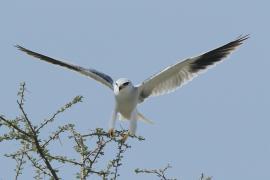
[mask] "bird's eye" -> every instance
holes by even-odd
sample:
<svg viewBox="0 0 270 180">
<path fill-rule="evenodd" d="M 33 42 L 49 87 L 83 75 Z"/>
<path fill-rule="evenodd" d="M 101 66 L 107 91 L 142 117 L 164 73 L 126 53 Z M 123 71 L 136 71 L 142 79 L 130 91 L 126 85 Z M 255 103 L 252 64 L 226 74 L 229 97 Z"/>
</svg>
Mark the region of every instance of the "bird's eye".
<svg viewBox="0 0 270 180">
<path fill-rule="evenodd" d="M 122 84 L 125 86 L 129 85 L 129 82 L 126 82 Z"/>
</svg>

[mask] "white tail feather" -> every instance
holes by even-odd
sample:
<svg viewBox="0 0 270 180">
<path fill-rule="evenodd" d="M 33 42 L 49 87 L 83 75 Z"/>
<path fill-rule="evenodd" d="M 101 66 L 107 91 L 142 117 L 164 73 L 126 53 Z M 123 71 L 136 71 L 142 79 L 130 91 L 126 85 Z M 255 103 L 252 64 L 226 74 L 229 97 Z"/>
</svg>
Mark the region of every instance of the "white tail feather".
<svg viewBox="0 0 270 180">
<path fill-rule="evenodd" d="M 154 122 L 150 120 L 145 117 L 140 113 L 138 111 L 137 116 L 138 114 L 137 119 L 138 120 L 140 120 L 144 122 L 145 123 L 150 124 L 154 124 Z M 122 115 L 121 114 L 120 112 L 119 114 L 119 120 L 121 121 L 125 121 L 128 119 L 126 118 Z"/>
<path fill-rule="evenodd" d="M 154 122 L 146 118 L 140 113 L 138 111 L 139 120 L 143 121 L 145 123 L 150 124 L 154 124 Z"/>
</svg>

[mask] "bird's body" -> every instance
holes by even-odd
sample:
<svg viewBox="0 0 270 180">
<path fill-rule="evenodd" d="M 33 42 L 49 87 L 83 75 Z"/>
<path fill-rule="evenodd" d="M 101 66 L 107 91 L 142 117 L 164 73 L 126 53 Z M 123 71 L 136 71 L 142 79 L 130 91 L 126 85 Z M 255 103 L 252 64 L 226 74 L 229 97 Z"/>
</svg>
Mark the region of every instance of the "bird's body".
<svg viewBox="0 0 270 180">
<path fill-rule="evenodd" d="M 122 119 L 124 119 L 132 121 L 130 124 L 133 122 L 134 127 L 130 127 L 130 132 L 131 134 L 135 134 L 136 128 L 136 122 L 139 118 L 137 107 L 139 97 L 139 93 L 138 88 L 134 87 L 132 83 L 128 79 L 124 78 L 120 78 L 115 82 L 114 87 L 115 105 L 115 109 L 113 113 L 115 114 L 119 113 L 119 117 L 120 115 Z M 115 122 L 116 118 L 113 118 L 110 127 L 112 127 Z M 126 83 L 127 84 L 125 88 L 122 89 L 118 87 L 125 84 Z"/>
<path fill-rule="evenodd" d="M 115 84 L 114 91 L 116 105 L 115 106 L 116 109 L 124 118 L 129 119 L 131 118 L 131 114 L 134 109 L 136 108 L 138 99 L 138 89 L 133 86 L 130 81 L 124 78 L 120 78 L 122 79 L 117 80 Z M 127 82 L 131 83 L 126 88 L 122 89 L 119 92 L 119 88 L 117 86 L 118 84 L 122 84 L 126 82 Z"/>
<path fill-rule="evenodd" d="M 94 69 L 88 69 L 51 58 L 32 51 L 20 46 L 16 46 L 19 50 L 23 51 L 32 56 L 44 61 L 64 67 L 80 73 L 94 79 L 113 90 L 115 98 L 115 105 L 110 123 L 109 124 L 109 132 L 113 133 L 117 116 L 120 115 L 124 118 L 130 120 L 129 133 L 135 135 L 137 124 L 137 120 L 141 119 L 146 122 L 152 123 L 137 111 L 137 105 L 152 96 L 157 96 L 171 92 L 182 86 L 194 78 L 200 73 L 208 69 L 212 66 L 223 60 L 228 55 L 239 46 L 241 45 L 244 40 L 248 39 L 248 36 L 243 36 L 220 47 L 208 52 L 202 54 L 198 56 L 186 59 L 166 68 L 158 73 L 145 80 L 141 84 L 134 86 L 131 81 L 125 78 L 121 78 L 115 81 L 109 76 Z"/>
<path fill-rule="evenodd" d="M 127 90 L 126 91 L 128 92 L 126 92 L 115 94 L 115 99 L 116 103 L 115 107 L 118 112 L 121 113 L 122 117 L 123 117 L 126 119 L 130 119 L 131 117 L 132 112 L 136 109 L 138 102 L 138 89 L 134 87 Z"/>
</svg>

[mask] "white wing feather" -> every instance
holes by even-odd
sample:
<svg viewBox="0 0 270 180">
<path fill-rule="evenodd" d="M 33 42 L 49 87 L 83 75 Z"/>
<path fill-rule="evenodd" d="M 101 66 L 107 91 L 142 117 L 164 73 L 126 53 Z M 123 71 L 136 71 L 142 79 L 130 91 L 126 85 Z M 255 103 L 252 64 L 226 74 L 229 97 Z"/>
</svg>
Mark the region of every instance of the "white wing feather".
<svg viewBox="0 0 270 180">
<path fill-rule="evenodd" d="M 226 57 L 234 50 L 240 45 L 241 45 L 243 41 L 249 38 L 247 34 L 246 36 L 241 36 L 235 40 L 211 51 L 195 57 L 189 58 L 181 62 L 175 64 L 166 68 L 162 71 L 158 73 L 146 80 L 144 82 L 137 86 L 139 90 L 140 94 L 140 102 L 143 102 L 147 97 L 162 95 L 173 91 L 182 86 L 193 79 L 199 74 L 207 70 L 214 65 L 220 62 Z"/>
</svg>

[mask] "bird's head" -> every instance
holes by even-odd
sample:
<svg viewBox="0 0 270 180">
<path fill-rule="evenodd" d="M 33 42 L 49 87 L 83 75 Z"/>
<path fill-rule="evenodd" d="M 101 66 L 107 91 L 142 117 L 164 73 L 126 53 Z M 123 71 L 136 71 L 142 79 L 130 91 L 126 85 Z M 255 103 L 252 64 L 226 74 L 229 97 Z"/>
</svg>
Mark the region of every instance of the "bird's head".
<svg viewBox="0 0 270 180">
<path fill-rule="evenodd" d="M 125 91 L 131 90 L 133 87 L 133 85 L 131 81 L 125 78 L 121 78 L 117 80 L 114 85 L 114 89 L 116 92 Z"/>
</svg>

